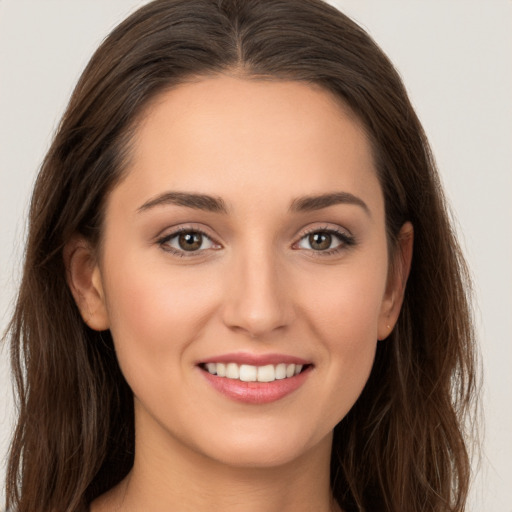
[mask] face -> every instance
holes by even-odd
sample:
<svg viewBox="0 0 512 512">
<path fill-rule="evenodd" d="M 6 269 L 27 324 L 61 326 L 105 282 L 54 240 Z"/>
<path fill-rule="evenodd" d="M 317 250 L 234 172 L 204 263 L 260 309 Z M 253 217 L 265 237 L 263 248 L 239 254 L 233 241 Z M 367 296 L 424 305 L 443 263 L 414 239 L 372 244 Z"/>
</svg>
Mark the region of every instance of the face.
<svg viewBox="0 0 512 512">
<path fill-rule="evenodd" d="M 93 328 L 110 328 L 121 368 L 135 396 L 137 439 L 158 439 L 175 448 L 199 454 L 227 464 L 252 467 L 287 463 L 310 451 L 330 446 L 332 428 L 345 416 L 360 394 L 370 373 L 378 340 L 387 337 L 396 318 L 400 292 L 388 276 L 389 261 L 385 229 L 384 202 L 367 137 L 355 117 L 325 90 L 296 82 L 249 80 L 220 76 L 182 85 L 155 100 L 138 129 L 126 178 L 110 193 L 106 209 L 102 252 L 91 274 L 92 292 L 85 291 L 88 314 L 83 316 Z"/>
</svg>

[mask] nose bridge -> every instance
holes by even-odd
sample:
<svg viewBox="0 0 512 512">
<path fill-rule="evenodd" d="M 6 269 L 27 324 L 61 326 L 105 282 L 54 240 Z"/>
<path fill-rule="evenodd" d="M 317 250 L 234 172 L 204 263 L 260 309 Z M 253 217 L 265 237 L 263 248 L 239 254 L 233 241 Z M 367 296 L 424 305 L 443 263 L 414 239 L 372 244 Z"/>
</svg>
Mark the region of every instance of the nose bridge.
<svg viewBox="0 0 512 512">
<path fill-rule="evenodd" d="M 232 272 L 224 306 L 224 321 L 229 327 L 245 331 L 252 337 L 259 337 L 286 326 L 290 322 L 292 309 L 286 288 L 286 276 L 281 264 L 279 255 L 270 242 L 266 244 L 258 243 L 254 240 L 238 251 L 234 251 Z"/>
</svg>

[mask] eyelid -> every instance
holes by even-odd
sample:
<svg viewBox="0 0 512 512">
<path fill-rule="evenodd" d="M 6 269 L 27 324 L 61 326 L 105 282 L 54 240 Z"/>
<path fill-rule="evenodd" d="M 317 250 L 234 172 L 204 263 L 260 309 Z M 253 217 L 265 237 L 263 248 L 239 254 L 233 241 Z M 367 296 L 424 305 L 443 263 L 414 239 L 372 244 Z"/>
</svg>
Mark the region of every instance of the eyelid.
<svg viewBox="0 0 512 512">
<path fill-rule="evenodd" d="M 348 229 L 330 225 L 319 226 L 311 227 L 301 232 L 301 233 L 296 242 L 292 246 L 293 249 L 298 250 L 303 250 L 315 256 L 319 256 L 319 257 L 337 254 L 353 246 L 357 243 L 356 239 Z M 335 236 L 340 242 L 336 247 L 324 250 L 317 250 L 298 247 L 298 244 L 307 237 L 315 233 L 328 233 Z"/>
<path fill-rule="evenodd" d="M 174 228 L 167 228 L 164 230 L 156 237 L 155 242 L 166 252 L 182 257 L 196 257 L 202 255 L 209 250 L 216 250 L 222 248 L 222 245 L 211 235 L 204 228 L 191 224 L 189 225 L 180 225 Z M 197 233 L 209 240 L 213 246 L 205 249 L 200 249 L 193 251 L 187 251 L 182 249 L 174 248 L 167 243 L 181 234 L 182 233 Z"/>
<path fill-rule="evenodd" d="M 223 245 L 217 241 L 216 237 L 209 234 L 209 230 L 195 224 L 182 225 L 182 224 L 175 227 L 169 227 L 164 230 L 155 238 L 155 242 L 166 252 L 183 257 L 196 257 L 201 255 L 210 250 L 217 250 L 223 248 Z M 312 226 L 303 230 L 292 245 L 292 249 L 297 250 L 303 250 L 315 256 L 323 257 L 337 254 L 349 248 L 357 243 L 356 239 L 348 229 L 335 225 L 327 225 Z M 209 240 L 213 246 L 208 248 L 191 251 L 175 248 L 166 244 L 181 233 L 198 233 Z M 323 250 L 319 250 L 303 248 L 298 246 L 300 242 L 310 235 L 316 233 L 328 233 L 336 237 L 340 243 L 334 248 Z"/>
</svg>

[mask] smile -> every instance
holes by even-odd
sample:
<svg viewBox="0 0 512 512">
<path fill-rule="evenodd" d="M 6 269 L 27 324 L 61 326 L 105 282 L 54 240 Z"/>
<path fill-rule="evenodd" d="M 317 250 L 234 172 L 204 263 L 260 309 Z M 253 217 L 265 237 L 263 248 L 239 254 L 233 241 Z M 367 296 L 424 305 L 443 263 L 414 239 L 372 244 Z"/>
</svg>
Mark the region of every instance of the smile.
<svg viewBox="0 0 512 512">
<path fill-rule="evenodd" d="M 279 380 L 290 378 L 300 373 L 305 365 L 290 363 L 269 364 L 260 366 L 245 364 L 238 364 L 234 362 L 222 363 L 209 362 L 211 363 L 205 363 L 202 367 L 212 375 L 229 379 L 238 380 L 244 382 L 258 382 L 267 383 Z"/>
<path fill-rule="evenodd" d="M 256 355 L 255 354 L 224 354 L 202 362 L 197 365 L 205 379 L 215 390 L 231 400 L 248 404 L 266 404 L 280 400 L 298 390 L 308 379 L 314 367 L 309 361 L 295 357 L 276 354 Z"/>
</svg>

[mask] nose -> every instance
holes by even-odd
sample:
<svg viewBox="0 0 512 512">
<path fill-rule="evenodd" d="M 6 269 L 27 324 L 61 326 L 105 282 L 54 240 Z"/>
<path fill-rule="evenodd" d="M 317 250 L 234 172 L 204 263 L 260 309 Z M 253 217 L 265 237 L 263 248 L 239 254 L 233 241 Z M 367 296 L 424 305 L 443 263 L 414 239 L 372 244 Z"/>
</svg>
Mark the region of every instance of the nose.
<svg viewBox="0 0 512 512">
<path fill-rule="evenodd" d="M 262 338 L 286 328 L 291 322 L 293 318 L 293 306 L 291 294 L 286 272 L 278 262 L 278 258 L 269 250 L 259 250 L 253 252 L 247 251 L 237 257 L 230 271 L 222 313 L 224 324 L 230 329 L 243 332 L 253 338 Z"/>
</svg>

